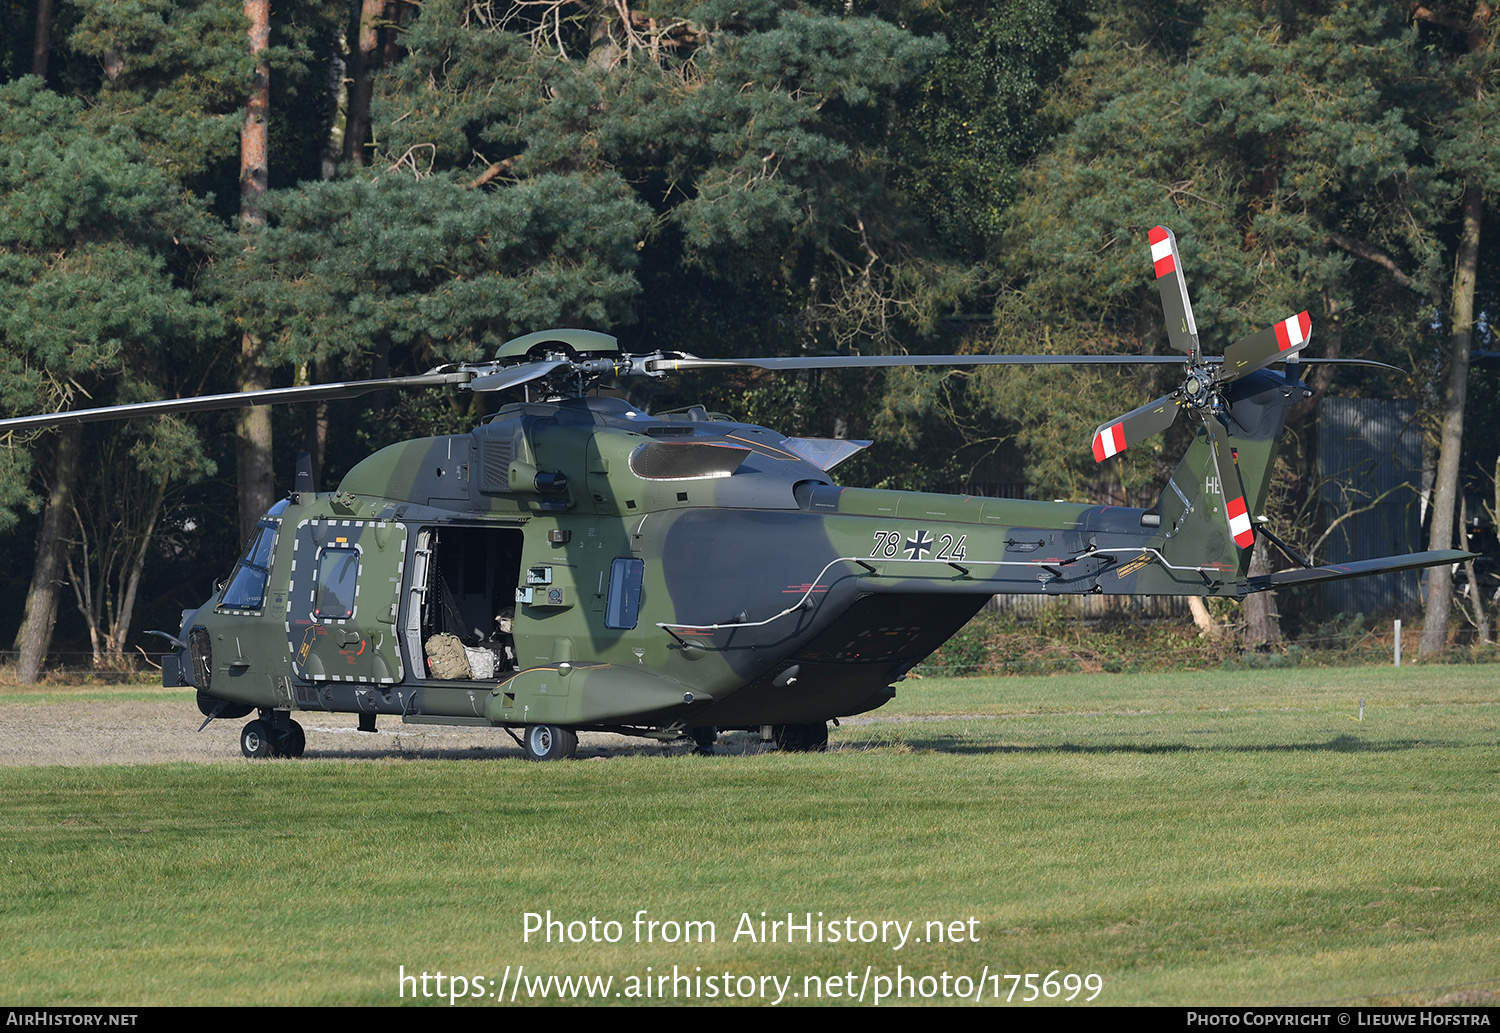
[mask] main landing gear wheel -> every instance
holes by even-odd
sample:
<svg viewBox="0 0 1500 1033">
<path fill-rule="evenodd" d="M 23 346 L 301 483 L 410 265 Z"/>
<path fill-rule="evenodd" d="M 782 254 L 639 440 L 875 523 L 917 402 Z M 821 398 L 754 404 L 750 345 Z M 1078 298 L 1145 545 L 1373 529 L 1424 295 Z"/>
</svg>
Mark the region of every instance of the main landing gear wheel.
<svg viewBox="0 0 1500 1033">
<path fill-rule="evenodd" d="M 575 756 L 577 748 L 577 734 L 568 729 L 550 725 L 532 725 L 526 727 L 523 742 L 528 759 L 541 761 L 548 760 L 570 759 Z"/>
<path fill-rule="evenodd" d="M 695 744 L 692 754 L 696 756 L 711 756 L 715 754 L 714 745 L 717 739 L 717 726 L 701 726 L 687 729 L 688 735 L 694 740 Z"/>
<path fill-rule="evenodd" d="M 773 726 L 773 737 L 779 749 L 788 752 L 826 752 L 828 742 L 828 730 L 826 721 L 818 723 L 779 725 Z"/>
<path fill-rule="evenodd" d="M 304 729 L 295 721 L 289 721 L 289 728 L 284 735 L 278 755 L 296 758 L 303 756 L 306 742 Z"/>
<path fill-rule="evenodd" d="M 245 757 L 253 759 L 264 759 L 272 757 L 275 753 L 273 742 L 274 732 L 269 722 L 257 719 L 248 723 L 241 732 L 241 748 Z"/>
</svg>

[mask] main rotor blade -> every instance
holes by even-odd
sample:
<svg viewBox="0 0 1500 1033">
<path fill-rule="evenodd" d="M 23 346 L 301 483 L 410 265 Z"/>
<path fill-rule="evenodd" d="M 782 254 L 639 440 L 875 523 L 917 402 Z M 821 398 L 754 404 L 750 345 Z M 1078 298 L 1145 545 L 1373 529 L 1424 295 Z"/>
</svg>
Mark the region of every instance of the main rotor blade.
<svg viewBox="0 0 1500 1033">
<path fill-rule="evenodd" d="M 1311 358 L 1294 356 L 1288 359 L 1272 361 L 1279 361 L 1296 362 L 1304 365 L 1329 364 L 1373 367 L 1400 373 L 1408 372 L 1403 368 L 1375 360 L 1338 358 Z"/>
<path fill-rule="evenodd" d="M 1169 339 L 1174 349 L 1187 353 L 1195 364 L 1200 363 L 1202 358 L 1197 329 L 1177 249 L 1175 235 L 1166 227 L 1156 226 L 1148 234 L 1157 283 L 1163 307 Z"/>
<path fill-rule="evenodd" d="M 1254 532 L 1240 485 L 1232 453 L 1214 427 L 1215 419 L 1211 414 L 1200 413 L 1210 441 L 1212 457 L 1231 537 L 1239 548 L 1250 548 L 1254 543 Z M 1232 478 L 1226 478 L 1224 472 L 1227 465 Z"/>
<path fill-rule="evenodd" d="M 528 363 L 507 369 L 500 372 L 476 376 L 466 385 L 472 390 L 478 392 L 498 391 L 521 385 L 548 375 L 557 369 L 572 365 L 566 360 L 548 360 Z"/>
<path fill-rule="evenodd" d="M 1309 344 L 1311 329 L 1310 315 L 1306 310 L 1246 337 L 1225 349 L 1223 366 L 1216 379 L 1220 383 L 1229 383 L 1276 361 L 1296 361 L 1296 353 Z"/>
<path fill-rule="evenodd" d="M 1174 422 L 1180 408 L 1173 396 L 1169 395 L 1158 399 L 1134 410 L 1115 420 L 1101 425 L 1096 431 L 1093 441 L 1093 454 L 1098 463 L 1124 451 L 1129 445 L 1138 443 L 1147 437 L 1165 430 Z"/>
<path fill-rule="evenodd" d="M 144 416 L 251 407 L 255 406 L 354 397 L 381 390 L 466 383 L 474 374 L 467 370 L 441 372 L 434 370 L 422 375 L 213 395 L 59 412 L 0 420 L 0 432 L 135 418 Z"/>
<path fill-rule="evenodd" d="M 648 360 L 646 364 L 649 372 L 665 372 L 744 367 L 773 370 L 834 369 L 937 366 L 962 367 L 993 365 L 1038 365 L 1043 364 L 1082 365 L 1138 364 L 1183 365 L 1188 361 L 1185 357 L 1089 355 L 992 355 L 886 355 L 864 356 L 776 357 L 740 359 L 706 359 L 690 356 L 681 358 Z"/>
</svg>

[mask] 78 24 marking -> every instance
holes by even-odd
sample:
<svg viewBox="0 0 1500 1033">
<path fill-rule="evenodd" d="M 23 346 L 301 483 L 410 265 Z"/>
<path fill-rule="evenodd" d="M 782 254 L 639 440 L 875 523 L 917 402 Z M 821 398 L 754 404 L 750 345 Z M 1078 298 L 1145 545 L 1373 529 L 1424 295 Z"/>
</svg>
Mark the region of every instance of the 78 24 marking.
<svg viewBox="0 0 1500 1033">
<path fill-rule="evenodd" d="M 963 561 L 966 557 L 966 534 L 955 535 L 947 533 L 940 535 L 935 541 L 927 536 L 927 531 L 919 529 L 908 536 L 897 530 L 878 530 L 874 532 L 874 545 L 869 555 L 873 558 L 894 558 L 903 552 L 908 559 L 925 559 L 936 545 L 936 552 L 931 558 L 937 561 Z"/>
</svg>

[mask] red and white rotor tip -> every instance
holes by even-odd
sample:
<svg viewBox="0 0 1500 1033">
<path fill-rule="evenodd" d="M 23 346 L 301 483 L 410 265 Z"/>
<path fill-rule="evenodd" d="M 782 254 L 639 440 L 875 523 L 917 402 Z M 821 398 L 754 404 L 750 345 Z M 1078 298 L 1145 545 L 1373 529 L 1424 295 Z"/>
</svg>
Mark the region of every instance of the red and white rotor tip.
<svg viewBox="0 0 1500 1033">
<path fill-rule="evenodd" d="M 1230 531 L 1237 546 L 1241 548 L 1248 548 L 1254 543 L 1254 534 L 1244 498 L 1240 497 L 1226 501 L 1226 510 Z"/>
<path fill-rule="evenodd" d="M 1277 342 L 1281 351 L 1289 350 L 1305 344 L 1309 338 L 1311 326 L 1310 317 L 1306 310 L 1297 315 L 1278 322 L 1274 326 Z"/>
<path fill-rule="evenodd" d="M 1175 241 L 1170 231 L 1163 227 L 1158 226 L 1150 230 L 1148 236 L 1155 273 L 1158 279 L 1175 271 L 1178 267 Z"/>
<path fill-rule="evenodd" d="M 1101 427 L 1097 430 L 1093 443 L 1093 453 L 1097 462 L 1101 462 L 1124 451 L 1127 446 L 1122 421 Z"/>
</svg>

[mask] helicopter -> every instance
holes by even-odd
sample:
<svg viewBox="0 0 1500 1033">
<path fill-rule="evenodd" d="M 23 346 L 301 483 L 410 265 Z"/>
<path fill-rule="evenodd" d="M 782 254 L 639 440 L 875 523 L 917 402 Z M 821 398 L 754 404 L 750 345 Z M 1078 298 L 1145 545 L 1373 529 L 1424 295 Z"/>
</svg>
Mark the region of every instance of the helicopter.
<svg viewBox="0 0 1500 1033">
<path fill-rule="evenodd" d="M 1470 554 L 1449 549 L 1324 566 L 1310 564 L 1270 531 L 1261 513 L 1288 408 L 1309 393 L 1299 367 L 1322 360 L 1301 358 L 1313 330 L 1304 311 L 1206 357 L 1202 350 L 1173 233 L 1157 226 L 1148 239 L 1174 356 L 906 355 L 705 359 L 683 352 L 624 354 L 614 336 L 583 329 L 542 330 L 505 342 L 489 362 L 452 364 L 413 376 L 145 403 L 0 420 L 0 430 L 365 394 L 392 388 L 441 385 L 472 391 L 527 390 L 469 432 L 394 443 L 355 464 L 332 492 L 314 490 L 310 465 L 300 464 L 292 493 L 260 518 L 230 575 L 166 639 L 162 684 L 194 688 L 205 722 L 254 716 L 240 734 L 245 757 L 302 756 L 307 739 L 295 711 L 356 713 L 361 731 L 375 731 L 379 720 L 504 728 L 534 761 L 573 757 L 579 731 L 608 731 L 667 742 L 685 740 L 710 753 L 719 730 L 755 730 L 787 751 L 826 749 L 829 721 L 877 709 L 895 697 L 895 685 L 998 593 L 1216 596 L 1234 598 L 1277 588 L 1457 562 Z M 1091 448 L 1100 463 L 1187 416 L 1198 429 L 1155 504 L 1148 509 L 840 487 L 830 472 L 872 442 L 790 436 L 697 407 L 653 414 L 596 390 L 605 381 L 725 368 L 779 369 L 1160 362 L 1182 367 L 1174 391 L 1098 427 Z M 1249 576 L 1250 549 L 1264 535 L 1297 565 L 1269 575 Z"/>
</svg>

